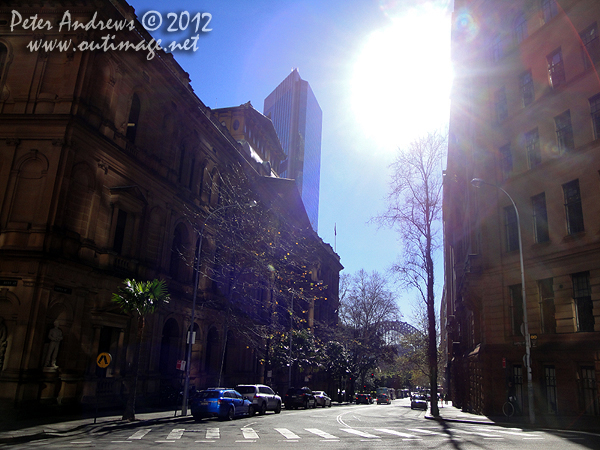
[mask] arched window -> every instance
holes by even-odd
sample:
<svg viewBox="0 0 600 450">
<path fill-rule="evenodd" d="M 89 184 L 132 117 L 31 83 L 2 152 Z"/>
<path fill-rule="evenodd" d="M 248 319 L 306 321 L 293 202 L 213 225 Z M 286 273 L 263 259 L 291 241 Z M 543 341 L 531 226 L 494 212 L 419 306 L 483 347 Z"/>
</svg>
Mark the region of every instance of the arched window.
<svg viewBox="0 0 600 450">
<path fill-rule="evenodd" d="M 177 372 L 176 367 L 178 353 L 178 349 L 180 344 L 179 327 L 175 319 L 169 318 L 163 327 L 159 363 L 159 370 L 162 376 L 176 375 Z"/>
<path fill-rule="evenodd" d="M 210 182 L 211 184 L 211 188 L 209 194 L 209 204 L 214 205 L 218 205 L 220 202 L 220 195 L 221 197 L 220 188 L 220 176 L 218 171 L 215 167 L 211 173 L 211 178 Z"/>
<path fill-rule="evenodd" d="M 132 97 L 131 105 L 127 124 L 127 128 L 126 135 L 127 139 L 133 143 L 135 143 L 135 140 L 138 127 L 141 107 L 140 100 L 138 95 L 134 93 Z"/>
<path fill-rule="evenodd" d="M 170 274 L 173 279 L 184 282 L 187 278 L 187 273 L 185 261 L 186 249 L 188 242 L 188 235 L 187 230 L 181 222 L 175 229 L 172 244 L 170 266 Z"/>
</svg>

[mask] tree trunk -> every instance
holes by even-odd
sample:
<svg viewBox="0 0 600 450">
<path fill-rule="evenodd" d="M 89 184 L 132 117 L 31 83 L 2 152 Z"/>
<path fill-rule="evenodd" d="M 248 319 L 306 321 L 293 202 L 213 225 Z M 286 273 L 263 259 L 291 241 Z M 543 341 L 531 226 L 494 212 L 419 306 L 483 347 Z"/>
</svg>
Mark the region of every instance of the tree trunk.
<svg viewBox="0 0 600 450">
<path fill-rule="evenodd" d="M 137 345 L 136 352 L 134 356 L 133 365 L 132 369 L 134 374 L 133 381 L 129 387 L 129 391 L 125 411 L 122 417 L 122 420 L 135 421 L 135 405 L 137 389 L 139 369 L 139 363 L 141 351 L 141 344 L 143 335 L 144 323 L 144 318 L 140 316 L 138 327 L 137 337 L 136 341 Z"/>
<path fill-rule="evenodd" d="M 430 390 L 431 400 L 430 404 L 431 410 L 432 417 L 439 417 L 439 413 L 437 383 L 437 375 L 438 371 L 437 362 L 437 339 L 436 332 L 435 309 L 434 282 L 434 268 L 433 261 L 431 257 L 431 235 L 429 232 L 427 242 L 427 252 L 426 256 L 427 260 L 427 304 L 428 326 L 428 354 L 430 374 Z"/>
</svg>

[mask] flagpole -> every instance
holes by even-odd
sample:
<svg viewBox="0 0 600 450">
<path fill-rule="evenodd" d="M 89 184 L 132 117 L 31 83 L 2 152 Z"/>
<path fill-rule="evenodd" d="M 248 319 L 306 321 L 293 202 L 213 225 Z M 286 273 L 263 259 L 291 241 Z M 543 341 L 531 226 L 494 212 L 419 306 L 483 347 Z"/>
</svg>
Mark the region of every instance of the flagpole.
<svg viewBox="0 0 600 450">
<path fill-rule="evenodd" d="M 334 223 L 334 252 L 337 253 L 337 232 L 336 223 Z"/>
</svg>

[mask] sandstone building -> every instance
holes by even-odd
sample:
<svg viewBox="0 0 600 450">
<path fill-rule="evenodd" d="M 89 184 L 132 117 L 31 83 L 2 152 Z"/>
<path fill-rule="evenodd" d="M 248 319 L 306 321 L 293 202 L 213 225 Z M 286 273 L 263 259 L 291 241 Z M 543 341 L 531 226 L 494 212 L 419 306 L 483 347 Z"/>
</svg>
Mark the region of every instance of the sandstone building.
<svg viewBox="0 0 600 450">
<path fill-rule="evenodd" d="M 340 258 L 313 231 L 299 196 L 271 167 L 278 168 L 282 151 L 268 118 L 254 114 L 242 124 L 249 136 L 265 136 L 262 145 L 241 141 L 192 91 L 189 77 L 169 53 L 142 51 L 73 50 L 81 42 L 99 42 L 108 32 L 99 29 L 58 31 L 57 22 L 65 9 L 51 1 L 30 5 L 11 0 L 0 5 L 0 321 L 0 398 L 16 405 L 44 403 L 113 405 L 124 397 L 134 353 L 137 322 L 109 300 L 124 278 L 167 280 L 172 300 L 147 319 L 142 351 L 139 402 L 158 401 L 162 393 L 179 388 L 183 376 L 176 363 L 185 359 L 187 334 L 189 330 L 195 259 L 200 254 L 201 268 L 191 364 L 192 383 L 199 388 L 218 383 L 268 382 L 268 342 L 257 331 L 283 326 L 279 318 L 295 285 L 318 285 L 318 289 L 304 288 L 305 297 L 297 301 L 295 314 L 315 328 L 336 325 Z M 73 1 L 68 8 L 74 20 L 87 23 L 97 11 L 97 20 L 124 20 L 133 25 L 115 33 L 114 41 L 151 42 L 152 38 L 137 20 L 133 8 L 123 1 Z M 29 51 L 28 42 L 39 40 L 72 40 L 74 45 L 67 51 Z M 11 12 L 16 9 L 24 19 L 33 16 L 52 27 L 35 31 L 11 26 Z M 48 361 L 51 329 L 61 330 L 56 360 Z M 113 360 L 106 370 L 98 367 L 96 359 L 101 352 L 109 352 Z M 203 234 L 202 248 L 197 251 L 200 230 Z M 244 208 L 250 201 L 258 203 L 256 208 Z"/>
<path fill-rule="evenodd" d="M 509 397 L 516 397 L 517 413 L 527 415 L 532 407 L 538 422 L 551 422 L 557 416 L 599 415 L 600 331 L 600 202 L 600 83 L 598 79 L 600 4 L 592 0 L 516 0 L 510 1 L 456 0 L 453 18 L 452 55 L 456 75 L 452 96 L 448 160 L 444 183 L 445 287 L 442 328 L 446 333 L 447 374 L 452 398 L 459 407 L 487 414 L 502 414 L 502 407 Z M 518 219 L 509 197 L 514 200 L 520 220 L 528 326 L 531 337 L 531 362 L 534 405 L 528 403 L 525 355 L 526 336 L 522 334 L 524 316 L 521 280 Z M 478 177 L 486 183 L 477 188 L 470 181 Z"/>
</svg>

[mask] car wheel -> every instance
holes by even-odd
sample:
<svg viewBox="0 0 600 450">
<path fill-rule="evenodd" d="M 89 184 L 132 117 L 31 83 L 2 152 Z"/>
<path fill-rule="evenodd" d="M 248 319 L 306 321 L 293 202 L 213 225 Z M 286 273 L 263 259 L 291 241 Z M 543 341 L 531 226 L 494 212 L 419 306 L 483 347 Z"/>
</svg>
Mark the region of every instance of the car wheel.
<svg viewBox="0 0 600 450">
<path fill-rule="evenodd" d="M 267 409 L 266 401 L 265 403 L 264 401 L 261 405 L 259 412 L 260 415 L 264 415 L 266 413 Z"/>
<path fill-rule="evenodd" d="M 234 419 L 235 415 L 234 407 L 232 406 L 229 407 L 226 417 L 225 418 L 225 419 L 230 421 Z"/>
<path fill-rule="evenodd" d="M 327 406 L 330 407 L 332 406 L 331 400 Z"/>
<path fill-rule="evenodd" d="M 194 421 L 199 422 L 202 420 L 202 417 L 198 416 L 193 416 L 194 420 Z"/>
<path fill-rule="evenodd" d="M 274 414 L 279 414 L 281 411 L 281 404 L 282 403 L 278 402 L 276 407 L 274 411 L 276 413 Z"/>
</svg>

